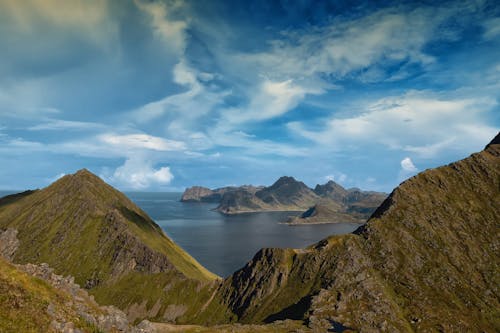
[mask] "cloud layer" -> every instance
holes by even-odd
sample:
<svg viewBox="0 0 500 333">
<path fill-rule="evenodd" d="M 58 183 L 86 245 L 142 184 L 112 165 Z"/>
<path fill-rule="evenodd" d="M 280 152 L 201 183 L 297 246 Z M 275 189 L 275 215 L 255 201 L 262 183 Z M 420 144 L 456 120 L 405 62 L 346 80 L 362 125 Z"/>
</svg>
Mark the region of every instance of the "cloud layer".
<svg viewBox="0 0 500 333">
<path fill-rule="evenodd" d="M 355 6 L 339 3 L 329 5 L 312 2 L 203 2 L 174 0 L 144 1 L 6 1 L 0 2 L 0 37 L 8 47 L 0 54 L 0 162 L 5 166 L 0 174 L 0 188 L 43 186 L 54 176 L 87 167 L 122 189 L 177 189 L 196 184 L 215 186 L 239 183 L 269 184 L 283 174 L 293 175 L 313 185 L 332 177 L 346 185 L 388 191 L 398 182 L 420 170 L 450 162 L 482 148 L 500 129 L 499 111 L 500 71 L 499 5 L 493 1 L 451 1 L 441 4 L 360 2 Z M 23 178 L 24 184 L 12 181 Z"/>
</svg>

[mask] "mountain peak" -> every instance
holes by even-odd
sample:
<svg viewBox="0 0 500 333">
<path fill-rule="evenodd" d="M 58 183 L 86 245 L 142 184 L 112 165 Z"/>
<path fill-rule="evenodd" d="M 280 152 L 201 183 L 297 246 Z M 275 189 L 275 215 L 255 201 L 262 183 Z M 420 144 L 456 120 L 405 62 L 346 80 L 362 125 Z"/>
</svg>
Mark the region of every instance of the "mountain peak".
<svg viewBox="0 0 500 333">
<path fill-rule="evenodd" d="M 491 145 L 495 145 L 500 144 L 500 131 L 485 148 L 486 149 L 490 147 Z"/>
<path fill-rule="evenodd" d="M 80 176 L 87 175 L 91 175 L 95 176 L 94 174 L 87 169 L 85 168 L 83 168 L 79 170 L 73 175 Z"/>
<path fill-rule="evenodd" d="M 58 197 L 65 197 L 67 200 L 78 197 L 95 203 L 96 205 L 101 206 L 106 202 L 108 203 L 112 201 L 130 201 L 122 194 L 113 188 L 98 176 L 86 169 L 82 169 L 72 174 L 65 175 L 47 187 L 46 189 Z"/>
<path fill-rule="evenodd" d="M 299 182 L 293 177 L 289 176 L 283 176 L 279 178 L 272 186 L 278 185 L 278 186 L 291 183 L 295 183 Z"/>
<path fill-rule="evenodd" d="M 52 184 L 57 184 L 70 182 L 75 181 L 89 181 L 93 183 L 100 183 L 105 184 L 105 182 L 98 176 L 94 174 L 87 169 L 85 168 L 84 168 L 79 170 L 72 174 L 68 174 L 62 177 L 57 181 Z"/>
</svg>

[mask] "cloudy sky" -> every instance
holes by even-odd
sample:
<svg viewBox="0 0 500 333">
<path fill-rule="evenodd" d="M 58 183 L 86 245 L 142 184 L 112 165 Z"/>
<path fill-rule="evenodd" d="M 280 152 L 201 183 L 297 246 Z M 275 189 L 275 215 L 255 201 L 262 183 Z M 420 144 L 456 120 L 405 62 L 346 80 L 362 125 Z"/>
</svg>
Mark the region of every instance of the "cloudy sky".
<svg viewBox="0 0 500 333">
<path fill-rule="evenodd" d="M 213 187 L 235 184 L 270 184 L 280 176 L 291 175 L 312 186 L 333 179 L 345 186 L 388 191 L 408 177 L 424 169 L 448 163 L 480 150 L 500 129 L 500 4 L 496 1 L 409 2 L 373 1 L 259 0 L 255 1 L 41 0 L 0 0 L 0 189 L 21 189 L 45 186 L 62 175 L 85 167 L 122 190 L 180 190 L 195 184 Z"/>
</svg>

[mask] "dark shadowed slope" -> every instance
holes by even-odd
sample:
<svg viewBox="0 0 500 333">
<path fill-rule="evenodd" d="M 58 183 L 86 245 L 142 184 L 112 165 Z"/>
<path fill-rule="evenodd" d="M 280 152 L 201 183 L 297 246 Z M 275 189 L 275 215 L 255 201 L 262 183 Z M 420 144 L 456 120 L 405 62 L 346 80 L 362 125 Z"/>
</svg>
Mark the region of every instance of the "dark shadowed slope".
<svg viewBox="0 0 500 333">
<path fill-rule="evenodd" d="M 242 322 L 262 321 L 266 322 L 285 318 L 306 319 L 309 325 L 319 331 L 337 328 L 349 328 L 355 331 L 380 331 L 403 332 L 426 331 L 465 332 L 494 332 L 500 330 L 500 252 L 500 145 L 494 140 L 486 150 L 452 164 L 423 172 L 406 181 L 396 188 L 367 223 L 353 234 L 328 238 L 304 250 L 282 249 L 263 249 L 243 268 L 224 281 L 218 294 Z"/>
</svg>

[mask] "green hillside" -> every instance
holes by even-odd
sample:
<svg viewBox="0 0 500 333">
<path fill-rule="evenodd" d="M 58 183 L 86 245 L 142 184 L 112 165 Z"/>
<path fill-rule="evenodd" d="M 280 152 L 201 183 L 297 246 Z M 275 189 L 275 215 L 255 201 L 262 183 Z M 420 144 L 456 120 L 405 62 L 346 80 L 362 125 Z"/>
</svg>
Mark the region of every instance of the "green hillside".
<svg viewBox="0 0 500 333">
<path fill-rule="evenodd" d="M 207 301 L 216 285 L 217 276 L 207 270 L 165 235 L 161 229 L 141 210 L 121 193 L 105 183 L 99 178 L 86 170 L 81 170 L 75 174 L 65 176 L 45 189 L 9 197 L 0 204 L 0 229 L 12 228 L 17 230 L 20 243 L 13 261 L 19 263 L 48 263 L 58 274 L 74 276 L 76 282 L 90 291 L 100 303 L 117 305 L 128 312 L 131 318 L 149 318 L 178 320 L 196 312 Z M 169 313 L 173 305 L 178 310 Z"/>
<path fill-rule="evenodd" d="M 17 269 L 11 264 L 7 263 L 0 255 L 0 332 L 7 333 L 17 333 L 21 332 L 25 333 L 36 332 L 56 332 L 56 328 L 51 323 L 56 320 L 74 323 L 73 327 L 84 332 L 98 332 L 97 328 L 86 321 L 83 317 L 79 315 L 77 309 L 72 306 L 68 306 L 68 303 L 71 299 L 70 295 L 54 288 L 45 281 L 31 276 Z M 100 311 L 98 308 L 94 308 L 95 313 L 98 315 Z M 51 311 L 47 311 L 50 305 Z"/>
<path fill-rule="evenodd" d="M 484 151 L 452 164 L 423 172 L 401 184 L 379 208 L 368 222 L 353 234 L 330 237 L 306 249 L 263 249 L 242 269 L 226 279 L 219 291 L 223 301 L 242 322 L 270 322 L 285 318 L 303 320 L 315 331 L 333 330 L 407 332 L 496 332 L 500 331 L 500 219 L 500 144 L 494 140 Z"/>
</svg>

